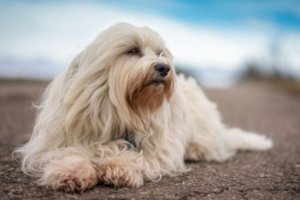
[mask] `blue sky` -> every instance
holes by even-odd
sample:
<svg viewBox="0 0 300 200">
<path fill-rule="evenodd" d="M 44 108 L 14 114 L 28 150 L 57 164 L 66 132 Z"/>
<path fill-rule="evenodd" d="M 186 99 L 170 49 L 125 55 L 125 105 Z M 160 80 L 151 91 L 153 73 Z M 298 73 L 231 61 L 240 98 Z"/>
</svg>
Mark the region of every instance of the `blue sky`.
<svg viewBox="0 0 300 200">
<path fill-rule="evenodd" d="M 75 55 L 97 36 L 104 29 L 117 22 L 124 21 L 140 26 L 148 26 L 159 32 L 166 41 L 168 46 L 174 55 L 176 64 L 193 67 L 199 70 L 210 69 L 218 70 L 222 73 L 242 69 L 248 61 L 255 61 L 260 63 L 266 68 L 272 66 L 275 62 L 286 72 L 300 77 L 300 1 L 283 0 L 279 1 L 268 1 L 250 0 L 236 1 L 231 0 L 223 1 L 214 0 L 204 1 L 165 0 L 139 1 L 135 0 L 97 1 L 69 1 L 65 0 L 41 1 L 12 1 L 0 1 L 0 76 L 11 77 L 27 77 L 52 78 L 67 67 Z M 279 56 L 275 60 L 270 49 L 275 45 L 279 47 Z"/>
<path fill-rule="evenodd" d="M 171 18 L 187 23 L 195 25 L 222 26 L 227 27 L 247 28 L 252 25 L 248 23 L 252 20 L 260 21 L 263 23 L 269 23 L 274 25 L 279 28 L 296 29 L 300 29 L 300 1 L 296 0 L 263 0 L 265 1 L 257 0 L 225 0 L 189 0 L 145 1 L 130 0 L 128 1 L 116 0 L 118 1 L 100 1 L 107 5 L 118 6 L 128 9 L 149 12 L 149 13 L 162 15 Z"/>
</svg>

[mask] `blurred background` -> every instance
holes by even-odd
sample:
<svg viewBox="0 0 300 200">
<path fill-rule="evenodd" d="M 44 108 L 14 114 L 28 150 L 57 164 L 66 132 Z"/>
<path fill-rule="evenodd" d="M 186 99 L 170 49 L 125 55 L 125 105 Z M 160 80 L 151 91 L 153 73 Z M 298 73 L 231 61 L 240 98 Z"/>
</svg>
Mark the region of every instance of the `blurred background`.
<svg viewBox="0 0 300 200">
<path fill-rule="evenodd" d="M 300 77 L 300 0 L 294 0 L 249 0 L 239 1 L 229 0 L 225 1 L 217 0 L 204 1 L 184 0 L 157 0 L 145 1 L 132 0 L 74 1 L 62 0 L 40 1 L 31 0 L 25 1 L 0 1 L 0 79 L 35 79 L 50 80 L 67 67 L 76 54 L 95 38 L 100 32 L 115 23 L 120 22 L 127 22 L 140 26 L 149 26 L 160 33 L 173 53 L 178 70 L 195 76 L 201 84 L 211 87 L 227 87 L 242 79 L 262 79 L 274 82 L 282 81 L 298 85 Z"/>
</svg>

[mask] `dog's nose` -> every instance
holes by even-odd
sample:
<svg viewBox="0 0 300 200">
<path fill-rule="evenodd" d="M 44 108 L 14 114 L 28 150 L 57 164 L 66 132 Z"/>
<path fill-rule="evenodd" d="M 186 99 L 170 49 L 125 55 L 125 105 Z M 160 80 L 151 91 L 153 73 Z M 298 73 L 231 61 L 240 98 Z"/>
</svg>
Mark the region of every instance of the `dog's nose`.
<svg viewBox="0 0 300 200">
<path fill-rule="evenodd" d="M 167 76 L 168 72 L 169 72 L 170 68 L 169 66 L 165 64 L 159 63 L 158 65 L 157 63 L 154 67 L 155 70 L 159 73 L 161 77 L 163 77 Z"/>
</svg>

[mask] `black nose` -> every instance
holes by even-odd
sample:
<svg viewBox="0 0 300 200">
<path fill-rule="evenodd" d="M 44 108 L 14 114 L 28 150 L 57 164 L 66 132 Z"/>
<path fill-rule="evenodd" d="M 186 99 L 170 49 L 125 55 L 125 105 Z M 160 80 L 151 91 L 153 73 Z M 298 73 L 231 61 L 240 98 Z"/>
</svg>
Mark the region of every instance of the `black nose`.
<svg viewBox="0 0 300 200">
<path fill-rule="evenodd" d="M 156 64 L 154 67 L 155 70 L 159 73 L 161 77 L 163 77 L 167 76 L 168 72 L 169 72 L 170 68 L 168 65 L 160 63 L 161 64 Z"/>
</svg>

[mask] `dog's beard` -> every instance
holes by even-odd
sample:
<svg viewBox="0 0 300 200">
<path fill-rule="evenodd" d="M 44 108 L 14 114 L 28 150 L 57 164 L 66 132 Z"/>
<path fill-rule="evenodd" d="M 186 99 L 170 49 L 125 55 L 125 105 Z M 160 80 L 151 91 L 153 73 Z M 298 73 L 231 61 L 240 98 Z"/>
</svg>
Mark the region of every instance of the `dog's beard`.
<svg viewBox="0 0 300 200">
<path fill-rule="evenodd" d="M 156 78 L 150 73 L 145 77 L 139 77 L 135 79 L 128 84 L 127 95 L 127 100 L 128 104 L 131 108 L 136 114 L 141 115 L 147 112 L 152 112 L 158 109 L 162 104 L 165 99 L 169 100 L 172 95 L 173 91 L 174 83 L 173 75 L 170 71 L 170 74 L 164 79 Z"/>
</svg>

